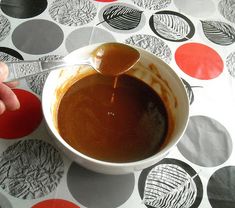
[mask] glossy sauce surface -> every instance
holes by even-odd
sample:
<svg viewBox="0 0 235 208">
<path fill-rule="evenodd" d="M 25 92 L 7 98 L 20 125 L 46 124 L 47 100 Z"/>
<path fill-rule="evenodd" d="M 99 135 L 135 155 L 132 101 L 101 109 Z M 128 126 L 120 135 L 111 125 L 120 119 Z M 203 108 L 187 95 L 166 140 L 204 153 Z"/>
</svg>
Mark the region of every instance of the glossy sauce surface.
<svg viewBox="0 0 235 208">
<path fill-rule="evenodd" d="M 127 45 L 119 43 L 106 43 L 101 45 L 92 52 L 92 60 L 93 62 L 96 66 L 97 71 L 104 75 L 116 76 L 121 74 L 128 70 L 129 69 L 138 61 L 140 56 L 139 52 L 135 49 Z"/>
<path fill-rule="evenodd" d="M 58 112 L 57 119 L 59 132 L 65 141 L 73 147 L 84 154 L 97 159 L 114 162 L 129 162 L 134 161 L 148 157 L 159 151 L 166 137 L 168 129 L 168 116 L 164 104 L 158 94 L 149 86 L 140 80 L 131 76 L 124 74 L 118 77 L 115 88 L 113 84 L 116 77 L 104 76 L 100 74 L 93 74 L 81 79 L 73 84 L 67 91 L 62 98 L 58 108 Z"/>
</svg>

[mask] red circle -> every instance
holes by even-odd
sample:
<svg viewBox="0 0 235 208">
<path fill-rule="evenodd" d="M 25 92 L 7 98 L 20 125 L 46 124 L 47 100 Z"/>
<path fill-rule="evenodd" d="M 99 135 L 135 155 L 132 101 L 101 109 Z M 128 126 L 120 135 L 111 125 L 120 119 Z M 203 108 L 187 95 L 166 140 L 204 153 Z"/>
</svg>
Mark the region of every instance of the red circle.
<svg viewBox="0 0 235 208">
<path fill-rule="evenodd" d="M 118 0 L 96 0 L 94 1 L 103 2 L 114 2 Z"/>
<path fill-rule="evenodd" d="M 0 116 L 0 136 L 1 138 L 10 139 L 20 138 L 29 134 L 35 130 L 38 127 L 42 120 L 42 112 L 41 103 L 39 99 L 33 94 L 27 91 L 20 89 L 13 89 L 14 92 L 18 98 L 20 103 L 20 109 L 19 109 L 15 111 L 9 111 L 3 112 L 5 113 Z"/>
<path fill-rule="evenodd" d="M 213 49 L 205 45 L 198 43 L 188 43 L 181 46 L 176 50 L 175 55 L 175 59 L 177 64 L 181 70 L 190 76 L 198 79 L 207 80 L 215 78 L 221 74 L 223 70 L 223 61 L 218 53 Z"/>
<path fill-rule="evenodd" d="M 80 207 L 71 202 L 61 199 L 48 199 L 50 200 L 46 200 L 38 203 L 32 206 L 32 208 L 53 208 L 51 207 L 58 208 L 78 208 Z"/>
</svg>

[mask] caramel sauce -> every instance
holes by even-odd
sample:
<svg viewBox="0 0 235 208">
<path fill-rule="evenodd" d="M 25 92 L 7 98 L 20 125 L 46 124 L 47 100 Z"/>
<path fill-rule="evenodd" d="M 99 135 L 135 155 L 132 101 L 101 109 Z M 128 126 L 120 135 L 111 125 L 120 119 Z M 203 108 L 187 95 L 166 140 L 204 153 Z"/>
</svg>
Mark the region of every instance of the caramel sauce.
<svg viewBox="0 0 235 208">
<path fill-rule="evenodd" d="M 61 136 L 72 147 L 82 153 L 96 159 L 112 162 L 130 162 L 144 159 L 156 153 L 165 146 L 172 131 L 173 126 L 172 117 L 169 109 L 165 106 L 168 102 L 167 90 L 161 89 L 161 96 L 153 89 L 143 81 L 133 76 L 127 72 L 139 59 L 139 52 L 133 48 L 124 44 L 116 43 L 108 43 L 101 45 L 93 51 L 91 55 L 93 63 L 99 73 L 92 73 L 76 80 L 75 79 L 64 86 L 62 91 L 58 91 L 59 95 L 63 94 L 57 107 L 56 120 L 56 125 Z M 150 66 L 149 68 L 157 73 L 155 69 Z"/>
<path fill-rule="evenodd" d="M 119 43 L 106 43 L 101 45 L 92 52 L 92 59 L 93 63 L 96 67 L 96 70 L 100 72 L 101 74 L 106 75 L 115 76 L 119 75 L 123 73 L 129 69 L 138 61 L 140 56 L 139 52 L 135 49 L 127 45 Z"/>
<path fill-rule="evenodd" d="M 146 158 L 158 152 L 162 147 L 167 136 L 168 128 L 168 114 L 163 102 L 158 94 L 152 88 L 142 81 L 127 74 L 123 74 L 117 77 L 107 76 L 100 74 L 91 74 L 79 80 L 69 87 L 61 99 L 58 109 L 57 118 L 58 129 L 60 134 L 65 141 L 75 149 L 84 154 L 96 159 L 113 162 L 128 162 L 135 161 Z"/>
</svg>

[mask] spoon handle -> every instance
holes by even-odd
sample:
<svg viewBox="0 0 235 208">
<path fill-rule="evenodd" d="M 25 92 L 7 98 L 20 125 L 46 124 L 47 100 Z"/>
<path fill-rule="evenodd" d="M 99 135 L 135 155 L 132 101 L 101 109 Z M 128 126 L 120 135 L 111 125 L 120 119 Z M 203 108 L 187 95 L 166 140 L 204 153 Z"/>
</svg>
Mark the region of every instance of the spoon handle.
<svg viewBox="0 0 235 208">
<path fill-rule="evenodd" d="M 84 61 L 80 63 L 69 63 L 64 61 L 64 60 L 49 61 L 31 60 L 33 61 L 29 61 L 9 62 L 4 62 L 7 64 L 9 71 L 9 73 L 7 79 L 4 80 L 4 82 L 8 82 L 17 80 L 30 76 L 42 73 L 48 72 L 52 70 L 57 69 L 62 67 L 71 66 L 82 64 L 89 64 L 89 62 Z"/>
</svg>

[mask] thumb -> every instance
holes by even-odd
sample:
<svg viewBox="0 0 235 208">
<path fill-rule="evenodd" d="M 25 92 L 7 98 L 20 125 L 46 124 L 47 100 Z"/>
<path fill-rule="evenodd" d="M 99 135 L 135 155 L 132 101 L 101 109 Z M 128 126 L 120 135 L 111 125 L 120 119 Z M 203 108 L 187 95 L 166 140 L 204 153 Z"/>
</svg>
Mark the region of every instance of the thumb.
<svg viewBox="0 0 235 208">
<path fill-rule="evenodd" d="M 7 77 L 9 72 L 8 69 L 7 65 L 3 62 L 0 61 L 0 82 L 3 82 Z"/>
</svg>

